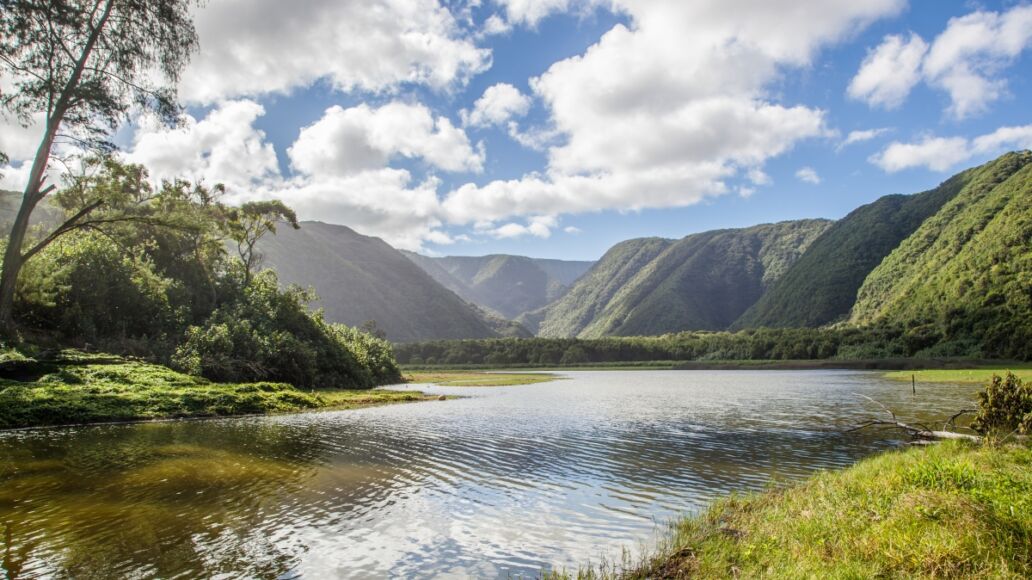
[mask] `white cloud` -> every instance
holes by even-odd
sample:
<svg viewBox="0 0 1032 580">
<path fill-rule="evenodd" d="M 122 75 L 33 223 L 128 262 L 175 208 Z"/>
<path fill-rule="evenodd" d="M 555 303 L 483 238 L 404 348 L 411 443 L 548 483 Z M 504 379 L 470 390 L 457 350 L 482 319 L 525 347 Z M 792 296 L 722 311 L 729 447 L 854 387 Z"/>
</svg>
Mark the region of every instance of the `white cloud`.
<svg viewBox="0 0 1032 580">
<path fill-rule="evenodd" d="M 606 0 L 496 0 L 499 4 L 504 5 L 509 22 L 534 26 L 542 19 L 552 14 L 566 12 L 576 8 L 586 12 L 598 5 L 607 4 Z"/>
<path fill-rule="evenodd" d="M 490 36 L 507 34 L 512 30 L 512 26 L 497 14 L 493 14 L 486 19 L 482 26 L 481 34 L 485 36 Z"/>
<path fill-rule="evenodd" d="M 828 135 L 824 110 L 775 102 L 768 89 L 786 67 L 808 66 L 821 46 L 843 39 L 876 18 L 897 13 L 905 3 L 901 0 L 881 0 L 866 2 L 814 0 L 781 4 L 758 0 L 687 2 L 674 0 L 616 1 L 612 7 L 629 17 L 629 25 L 616 25 L 583 54 L 555 63 L 541 76 L 531 80 L 531 89 L 548 109 L 558 138 L 548 149 L 547 170 L 515 180 L 463 185 L 448 194 L 443 204 L 445 220 L 455 223 L 506 219 L 513 216 L 684 206 L 730 191 L 725 181 L 751 169 L 761 169 L 767 160 L 787 151 L 801 140 Z M 506 2 L 510 22 L 532 22 L 551 11 L 573 7 L 567 2 Z"/>
<path fill-rule="evenodd" d="M 195 20 L 202 46 L 183 76 L 181 95 L 191 102 L 212 103 L 228 98 L 277 92 L 282 94 L 324 78 L 340 90 L 390 91 L 407 82 L 441 89 L 460 83 L 491 66 L 490 51 L 478 47 L 447 9 L 436 0 L 292 0 L 223 0 L 207 3 L 197 9 Z"/>
<path fill-rule="evenodd" d="M 876 129 L 858 130 L 851 131 L 843 141 L 838 145 L 837 149 L 841 150 L 843 148 L 856 143 L 865 142 L 876 138 L 893 130 L 890 128 L 874 128 Z"/>
<path fill-rule="evenodd" d="M 919 35 L 911 33 L 909 39 L 896 35 L 886 36 L 881 45 L 867 54 L 858 73 L 852 80 L 847 91 L 851 98 L 864 101 L 869 105 L 893 109 L 901 105 L 912 89 L 921 79 L 921 63 L 928 48 L 927 44 Z"/>
<path fill-rule="evenodd" d="M 821 183 L 821 179 L 815 170 L 811 167 L 803 167 L 796 171 L 795 175 L 798 180 L 815 185 Z"/>
<path fill-rule="evenodd" d="M 913 87 L 921 80 L 949 94 L 950 102 L 947 112 L 956 119 L 962 119 L 985 111 L 989 105 L 1006 94 L 1007 81 L 999 75 L 1032 43 L 1032 5 L 1015 6 L 1004 13 L 979 11 L 960 17 L 950 19 L 945 30 L 935 38 L 930 47 L 917 34 L 911 34 L 908 41 L 897 35 L 886 36 L 881 45 L 869 53 L 848 89 L 849 96 L 875 106 L 890 108 L 898 106 L 904 101 Z"/>
<path fill-rule="evenodd" d="M 576 235 L 582 233 L 581 229 L 575 226 L 567 226 L 562 230 L 566 233 L 572 235 Z"/>
<path fill-rule="evenodd" d="M 966 139 L 958 137 L 950 138 L 927 137 L 916 143 L 907 143 L 893 142 L 881 152 L 871 157 L 870 161 L 887 172 L 895 172 L 908 168 L 923 166 L 936 171 L 944 171 L 969 158 L 968 143 Z"/>
<path fill-rule="evenodd" d="M 950 20 L 945 31 L 936 38 L 925 61 L 924 69 L 930 83 L 947 91 L 951 99 L 950 113 L 957 118 L 963 118 L 984 111 L 990 103 L 1000 98 L 1006 92 L 1006 81 L 998 77 L 999 71 L 1009 65 L 1032 42 L 1032 5 L 1016 6 L 1005 13 L 977 12 Z"/>
<path fill-rule="evenodd" d="M 896 172 L 907 168 L 924 167 L 934 171 L 945 171 L 976 156 L 983 155 L 994 155 L 1009 149 L 1032 149 L 1032 125 L 1000 127 L 995 131 L 970 140 L 962 137 L 926 137 L 916 143 L 893 142 L 881 152 L 871 157 L 870 161 L 888 172 Z"/>
<path fill-rule="evenodd" d="M 330 108 L 319 122 L 304 130 L 288 153 L 300 174 L 288 179 L 279 172 L 275 151 L 264 134 L 253 126 L 265 109 L 250 100 L 224 102 L 200 120 L 185 116 L 182 127 L 174 130 L 144 123 L 138 130 L 124 157 L 148 167 L 154 180 L 176 177 L 226 183 L 231 204 L 248 200 L 276 198 L 295 208 L 301 218 L 351 225 L 364 234 L 380 236 L 399 248 L 419 250 L 425 240 L 444 245 L 450 237 L 441 231 L 439 181 L 432 176 L 418 183 L 407 170 L 388 167 L 387 163 L 395 154 L 422 158 L 437 167 L 461 169 L 480 165 L 481 154 L 473 152 L 461 131 L 419 105 L 388 104 L 376 110 L 361 106 L 350 109 Z M 358 161 L 347 157 L 352 154 L 361 156 Z"/>
<path fill-rule="evenodd" d="M 545 239 L 551 237 L 551 230 L 558 225 L 558 219 L 554 216 L 534 216 L 528 219 L 526 225 L 513 222 L 507 223 L 498 227 L 486 230 L 489 235 L 501 239 L 515 238 L 529 236 Z"/>
<path fill-rule="evenodd" d="M 486 89 L 483 94 L 474 104 L 472 112 L 463 111 L 463 117 L 466 124 L 475 127 L 484 127 L 504 124 L 513 118 L 525 115 L 529 110 L 531 103 L 531 99 L 523 94 L 513 85 L 506 83 L 498 83 Z"/>
<path fill-rule="evenodd" d="M 188 115 L 183 118 L 182 126 L 177 128 L 163 127 L 151 118 L 145 117 L 136 131 L 130 148 L 125 156 L 128 161 L 145 165 L 155 180 L 180 178 L 211 183 L 220 182 L 235 190 L 248 190 L 255 184 L 277 179 L 280 175 L 276 155 L 272 145 L 265 141 L 265 134 L 254 127 L 255 121 L 265 113 L 264 107 L 252 101 L 243 100 L 224 103 L 199 121 Z"/>
<path fill-rule="evenodd" d="M 990 153 L 1005 149 L 1032 149 L 1032 124 L 1023 126 L 1001 127 L 992 133 L 980 136 L 973 140 L 972 145 L 974 151 L 978 153 Z"/>
<path fill-rule="evenodd" d="M 772 183 L 772 179 L 762 170 L 758 168 L 751 168 L 747 173 L 748 180 L 753 184 L 759 186 L 768 185 Z"/>
<path fill-rule="evenodd" d="M 475 151 L 463 130 L 456 127 L 445 117 L 434 117 L 426 106 L 393 102 L 374 109 L 364 104 L 347 109 L 337 106 L 327 109 L 319 121 L 302 129 L 297 140 L 287 151 L 295 169 L 310 175 L 348 175 L 365 170 L 386 166 L 394 157 L 419 158 L 436 167 L 448 171 L 481 171 L 484 159 L 483 151 Z"/>
</svg>

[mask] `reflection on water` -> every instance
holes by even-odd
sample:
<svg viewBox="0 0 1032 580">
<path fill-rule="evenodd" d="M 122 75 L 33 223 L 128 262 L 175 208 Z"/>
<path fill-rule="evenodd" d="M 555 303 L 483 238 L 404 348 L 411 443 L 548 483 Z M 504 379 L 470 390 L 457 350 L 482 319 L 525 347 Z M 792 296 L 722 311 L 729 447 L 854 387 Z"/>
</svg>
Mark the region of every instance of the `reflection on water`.
<svg viewBox="0 0 1032 580">
<path fill-rule="evenodd" d="M 874 373 L 826 371 L 608 371 L 568 373 L 570 380 L 526 386 L 494 388 L 431 388 L 432 392 L 469 395 L 467 399 L 350 411 L 257 418 L 25 431 L 0 434 L 0 525 L 3 529 L 2 570 L 10 577 L 66 576 L 75 578 L 241 576 L 259 577 L 478 576 L 532 575 L 553 564 L 577 565 L 648 541 L 659 524 L 732 491 L 761 489 L 772 480 L 793 481 L 818 469 L 844 466 L 869 453 L 894 444 L 892 433 L 841 433 L 846 428 L 882 411 L 858 392 L 891 406 L 904 420 L 937 422 L 973 401 L 973 386 L 927 385 L 912 397 L 909 385 L 885 381 Z"/>
</svg>

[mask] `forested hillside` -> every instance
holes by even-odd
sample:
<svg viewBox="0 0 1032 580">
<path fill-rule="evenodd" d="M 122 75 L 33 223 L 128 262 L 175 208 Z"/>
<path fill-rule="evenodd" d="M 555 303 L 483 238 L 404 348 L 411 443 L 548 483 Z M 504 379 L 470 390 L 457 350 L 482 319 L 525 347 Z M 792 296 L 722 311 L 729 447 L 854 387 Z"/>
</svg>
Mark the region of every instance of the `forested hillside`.
<svg viewBox="0 0 1032 580">
<path fill-rule="evenodd" d="M 968 171 L 948 180 L 935 189 L 914 195 L 888 195 L 855 210 L 828 228 L 770 289 L 734 323 L 733 328 L 782 327 L 815 327 L 846 318 L 856 299 L 857 292 L 866 277 L 887 255 L 966 185 L 971 177 Z"/>
<path fill-rule="evenodd" d="M 299 230 L 282 229 L 277 235 L 264 238 L 258 248 L 264 257 L 263 265 L 275 269 L 281 282 L 313 287 L 321 299 L 314 305 L 324 309 L 327 320 L 358 326 L 371 320 L 392 342 L 437 338 L 478 338 L 527 335 L 517 325 L 487 315 L 442 286 L 400 252 L 378 238 L 364 236 L 347 227 L 316 222 L 303 222 Z"/>
<path fill-rule="evenodd" d="M 524 313 L 542 307 L 561 297 L 575 281 L 592 266 L 594 262 L 541 259 L 508 255 L 491 255 L 475 257 L 457 256 L 434 258 L 410 252 L 403 253 L 442 285 L 455 292 L 468 301 L 510 319 L 515 318 Z"/>
<path fill-rule="evenodd" d="M 558 337 L 575 336 L 588 326 L 617 293 L 635 276 L 655 258 L 672 244 L 672 240 L 657 238 L 643 238 L 625 241 L 614 246 L 593 266 L 573 286 L 560 300 L 544 308 L 521 316 L 519 320 L 523 325 L 540 336 Z"/>
<path fill-rule="evenodd" d="M 1006 154 L 995 161 L 963 173 L 967 186 L 936 214 L 927 220 L 871 273 L 863 283 L 849 322 L 860 325 L 876 323 L 901 325 L 909 330 L 912 340 L 938 346 L 937 354 L 976 354 L 1032 359 L 1032 151 Z"/>
<path fill-rule="evenodd" d="M 762 295 L 765 288 L 779 277 L 832 222 L 824 220 L 805 220 L 762 225 L 744 229 L 720 230 L 691 235 L 677 241 L 641 241 L 642 247 L 657 250 L 652 254 L 637 252 L 630 254 L 634 260 L 620 260 L 629 254 L 618 245 L 614 257 L 604 257 L 599 266 L 611 260 L 615 264 L 603 270 L 595 269 L 571 290 L 569 298 L 547 309 L 541 332 L 541 336 L 578 336 L 585 338 L 613 335 L 625 336 L 658 334 L 688 330 L 712 330 L 725 329 Z M 605 272 L 614 272 L 620 275 L 619 287 L 602 277 Z M 579 312 L 592 312 L 590 319 L 570 317 Z M 572 318 L 580 324 L 553 324 Z M 612 289 L 610 292 L 587 292 L 593 288 Z"/>
</svg>

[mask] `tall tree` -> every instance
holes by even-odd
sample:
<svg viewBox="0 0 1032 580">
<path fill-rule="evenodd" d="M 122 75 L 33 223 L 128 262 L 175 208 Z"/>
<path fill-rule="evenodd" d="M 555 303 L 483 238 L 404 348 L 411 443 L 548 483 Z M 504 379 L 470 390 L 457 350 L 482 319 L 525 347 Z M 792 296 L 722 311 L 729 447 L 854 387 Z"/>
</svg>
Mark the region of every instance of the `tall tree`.
<svg viewBox="0 0 1032 580">
<path fill-rule="evenodd" d="M 53 161 L 55 144 L 67 140 L 86 150 L 107 150 L 111 148 L 106 139 L 134 107 L 155 112 L 166 124 L 177 122 L 180 110 L 175 94 L 178 77 L 199 42 L 189 11 L 195 0 L 0 0 L 0 75 L 13 83 L 13 90 L 0 96 L 0 106 L 26 124 L 39 115 L 44 118 L 43 134 L 32 163 L 20 206 L 9 236 L 0 277 L 0 335 L 14 335 L 13 304 L 16 281 L 23 264 L 33 255 L 23 247 L 33 210 L 56 186 L 45 183 Z M 72 215 L 62 227 L 66 232 L 100 205 Z"/>
<path fill-rule="evenodd" d="M 238 253 L 244 268 L 245 283 L 249 285 L 255 269 L 261 264 L 262 256 L 256 250 L 257 243 L 267 233 L 276 233 L 276 226 L 278 222 L 285 222 L 295 229 L 301 229 L 294 211 L 279 200 L 246 203 L 233 212 L 232 219 L 229 224 L 230 237 L 236 242 Z"/>
</svg>

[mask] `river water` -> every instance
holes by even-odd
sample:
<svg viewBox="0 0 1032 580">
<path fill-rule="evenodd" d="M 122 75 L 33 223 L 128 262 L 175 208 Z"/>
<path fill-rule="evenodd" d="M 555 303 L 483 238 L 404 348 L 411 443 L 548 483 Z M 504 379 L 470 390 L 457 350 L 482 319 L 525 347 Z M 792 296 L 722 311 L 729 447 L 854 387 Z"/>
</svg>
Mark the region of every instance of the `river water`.
<svg viewBox="0 0 1032 580">
<path fill-rule="evenodd" d="M 564 380 L 534 385 L 485 388 L 425 387 L 427 391 L 467 398 L 347 411 L 246 418 L 0 432 L 0 526 L 3 530 L 1 571 L 18 578 L 215 577 L 321 578 L 412 577 L 532 577 L 550 566 L 571 567 L 641 549 L 676 515 L 693 512 L 721 495 L 804 478 L 816 470 L 842 467 L 876 451 L 898 444 L 898 434 L 873 431 L 845 434 L 847 427 L 885 412 L 862 394 L 895 410 L 903 420 L 934 422 L 972 404 L 976 386 L 919 384 L 916 397 L 908 384 L 886 381 L 877 373 L 846 371 L 587 371 L 562 373 Z"/>
</svg>

